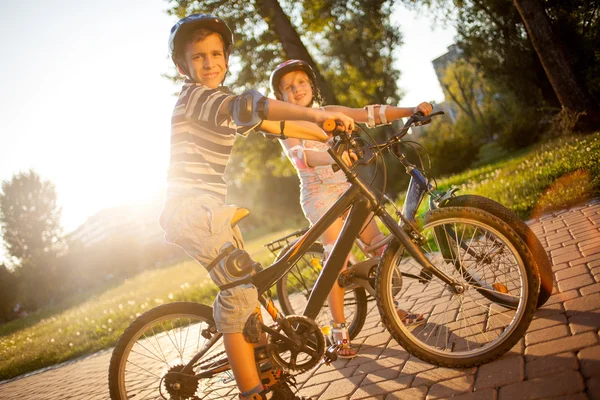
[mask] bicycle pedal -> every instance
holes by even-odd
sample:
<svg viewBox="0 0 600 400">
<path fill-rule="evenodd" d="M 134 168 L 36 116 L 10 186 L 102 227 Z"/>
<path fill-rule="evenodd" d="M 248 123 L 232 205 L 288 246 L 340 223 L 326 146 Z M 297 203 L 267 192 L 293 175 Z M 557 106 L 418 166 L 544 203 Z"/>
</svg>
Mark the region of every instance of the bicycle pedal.
<svg viewBox="0 0 600 400">
<path fill-rule="evenodd" d="M 327 348 L 323 357 L 323 362 L 326 366 L 332 364 L 330 363 L 336 361 L 338 357 L 337 353 L 339 345 L 338 347 L 337 343 L 336 345 L 332 345 Z"/>
</svg>

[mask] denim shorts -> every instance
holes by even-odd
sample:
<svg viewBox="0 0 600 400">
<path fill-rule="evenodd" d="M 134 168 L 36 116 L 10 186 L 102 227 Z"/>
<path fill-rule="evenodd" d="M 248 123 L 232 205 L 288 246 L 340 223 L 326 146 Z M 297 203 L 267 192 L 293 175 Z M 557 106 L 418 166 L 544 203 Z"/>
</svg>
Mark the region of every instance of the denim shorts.
<svg viewBox="0 0 600 400">
<path fill-rule="evenodd" d="M 236 210 L 236 206 L 226 204 L 219 199 L 210 195 L 199 195 L 189 197 L 171 198 L 166 201 L 160 217 L 160 224 L 165 232 L 165 241 L 180 246 L 189 255 L 205 266 L 215 259 L 224 245 L 228 242 L 243 250 L 244 243 L 239 228 L 230 226 L 230 221 Z M 258 295 L 256 287 L 251 284 L 244 284 L 219 292 L 213 304 L 213 314 L 217 329 L 220 333 L 235 333 L 242 332 L 246 321 L 258 305 Z M 224 259 L 209 272 L 210 277 L 217 286 L 222 286 L 233 281 L 224 270 Z"/>
</svg>

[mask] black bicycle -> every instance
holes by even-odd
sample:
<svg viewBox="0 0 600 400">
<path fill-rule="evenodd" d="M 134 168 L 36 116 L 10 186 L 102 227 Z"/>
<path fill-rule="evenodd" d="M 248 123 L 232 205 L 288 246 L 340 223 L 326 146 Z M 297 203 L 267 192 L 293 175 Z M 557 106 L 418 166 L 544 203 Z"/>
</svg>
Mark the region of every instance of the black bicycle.
<svg viewBox="0 0 600 400">
<path fill-rule="evenodd" d="M 435 114 L 425 117 L 415 114 L 397 134 L 382 144 L 362 146 L 355 136 L 344 132 L 335 132 L 335 146 L 327 151 L 352 184 L 325 215 L 269 267 L 256 271 L 250 278 L 258 290 L 260 302 L 274 322 L 261 328 L 268 334 L 268 345 L 256 349 L 257 368 L 270 362 L 291 376 L 310 370 L 320 363 L 330 361 L 336 356 L 331 347 L 327 349 L 324 336 L 315 320 L 340 272 L 357 235 L 373 213 L 390 231 L 390 241 L 378 265 L 374 283 L 377 304 L 384 324 L 391 334 L 407 351 L 428 362 L 446 367 L 467 367 L 489 362 L 511 349 L 524 334 L 536 309 L 540 285 L 538 274 L 530 252 L 521 237 L 500 219 L 479 209 L 467 207 L 442 207 L 428 212 L 419 226 L 412 222 L 411 212 L 397 213 L 400 223 L 383 207 L 375 190 L 362 179 L 354 167 L 347 167 L 340 158 L 341 151 L 352 147 L 361 157 L 362 163 L 372 162 L 386 149 L 398 156 L 397 145 L 411 126 L 428 123 Z M 222 335 L 215 330 L 211 307 L 195 303 L 179 302 L 159 306 L 138 317 L 124 332 L 113 351 L 109 371 L 109 386 L 112 399 L 142 398 L 189 399 L 236 398 L 237 390 L 222 344 Z M 315 282 L 302 315 L 284 316 L 277 310 L 270 295 L 270 288 L 283 278 L 336 219 L 348 214 L 339 238 Z M 423 314 L 426 323 L 416 327 L 406 327 L 397 312 L 398 307 Z M 328 121 L 323 128 L 335 129 L 335 121 Z M 444 196 L 438 196 L 432 201 L 442 201 Z M 280 378 L 267 376 L 266 381 Z"/>
</svg>

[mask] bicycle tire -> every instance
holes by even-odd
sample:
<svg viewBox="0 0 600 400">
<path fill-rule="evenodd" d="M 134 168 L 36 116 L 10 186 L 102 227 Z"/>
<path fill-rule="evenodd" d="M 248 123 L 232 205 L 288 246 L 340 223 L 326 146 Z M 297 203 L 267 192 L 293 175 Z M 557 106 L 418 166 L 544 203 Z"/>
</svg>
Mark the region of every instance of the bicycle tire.
<svg viewBox="0 0 600 400">
<path fill-rule="evenodd" d="M 463 270 L 472 275 L 477 274 L 490 282 L 490 287 L 498 288 L 498 292 L 519 296 L 520 301 L 516 309 L 504 308 L 480 294 L 483 288 L 472 285 L 466 279 L 460 280 L 466 290 L 461 294 L 452 293 L 444 282 L 433 276 L 428 280 L 422 281 L 415 279 L 403 283 L 398 297 L 393 296 L 392 279 L 397 279 L 394 274 L 398 267 L 404 271 L 412 265 L 415 269 L 417 265 L 410 257 L 404 258 L 405 251 L 397 240 L 393 240 L 383 254 L 376 276 L 376 299 L 383 324 L 394 339 L 410 353 L 422 360 L 440 366 L 454 368 L 463 368 L 480 365 L 492 361 L 508 351 L 523 337 L 535 313 L 539 291 L 539 278 L 529 249 L 519 235 L 500 219 L 480 209 L 463 207 L 443 207 L 427 212 L 423 218 L 421 232 L 428 240 L 421 248 L 431 262 L 450 276 L 459 279 L 462 274 L 442 256 L 442 250 L 437 248 L 435 227 L 450 225 L 459 232 L 462 223 L 465 227 L 457 237 L 469 239 L 469 245 L 481 251 L 488 251 L 487 241 L 503 243 L 510 252 L 510 258 L 503 252 L 501 261 L 513 261 L 508 269 L 497 263 L 491 273 L 482 271 L 488 263 L 479 264 L 479 259 L 464 254 L 461 263 Z M 415 327 L 405 326 L 398 316 L 397 307 L 424 315 L 423 324 Z M 482 343 L 495 334 L 499 335 L 488 343 Z M 503 321 L 507 321 L 507 327 L 502 327 Z"/>
<path fill-rule="evenodd" d="M 167 394 L 165 375 L 168 371 L 186 364 L 201 349 L 200 342 L 206 346 L 207 339 L 201 336 L 201 330 L 213 324 L 212 308 L 198 303 L 188 302 L 175 302 L 156 307 L 136 318 L 120 337 L 113 351 L 109 368 L 109 391 L 112 400 L 121 400 L 144 395 L 154 398 L 162 398 L 160 392 L 167 398 L 176 398 Z M 203 399 L 238 399 L 235 380 L 231 378 L 231 371 L 227 369 L 219 374 L 206 379 L 199 380 L 196 389 L 182 385 L 182 393 L 194 391 L 179 398 L 191 398 L 200 392 Z M 209 348 L 206 354 L 196 364 L 195 372 L 204 367 L 219 365 L 227 362 L 221 338 Z M 185 348 L 187 342 L 196 336 L 196 341 L 190 349 Z M 173 325 L 176 320 L 180 322 Z M 185 341 L 183 334 L 185 328 Z M 184 348 L 178 348 L 182 344 Z"/>
<path fill-rule="evenodd" d="M 500 219 L 511 227 L 522 239 L 530 250 L 532 256 L 540 277 L 540 292 L 537 304 L 538 308 L 545 304 L 551 295 L 554 287 L 553 272 L 551 263 L 547 253 L 540 241 L 528 225 L 515 213 L 501 204 L 488 198 L 476 195 L 461 195 L 449 199 L 443 206 L 454 207 L 470 207 L 480 209 L 489 213 Z"/>
<path fill-rule="evenodd" d="M 282 310 L 285 315 L 301 315 L 313 285 L 322 267 L 323 246 L 319 243 L 313 243 L 310 247 L 294 266 L 291 271 L 280 279 L 276 284 L 277 297 Z M 361 287 L 355 287 L 345 293 L 345 312 L 348 330 L 351 339 L 355 338 L 361 330 L 366 320 L 368 305 L 366 291 Z M 323 312 L 329 308 L 326 301 L 322 310 L 315 320 L 320 326 L 329 325 L 330 317 Z M 295 243 L 291 243 L 282 249 L 277 259 L 283 255 Z M 297 282 L 304 280 L 300 285 L 291 282 L 290 274 Z M 290 299 L 294 293 L 290 293 L 290 289 L 295 289 L 296 293 L 295 299 Z"/>
</svg>

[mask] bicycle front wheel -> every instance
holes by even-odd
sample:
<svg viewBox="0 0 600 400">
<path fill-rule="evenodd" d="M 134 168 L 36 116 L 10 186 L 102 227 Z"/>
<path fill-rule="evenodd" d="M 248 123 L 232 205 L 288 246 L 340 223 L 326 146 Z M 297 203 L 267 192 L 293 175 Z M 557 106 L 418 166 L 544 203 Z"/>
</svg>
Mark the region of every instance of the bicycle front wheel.
<svg viewBox="0 0 600 400">
<path fill-rule="evenodd" d="M 314 243 L 293 266 L 290 272 L 282 277 L 278 282 L 276 287 L 278 300 L 284 315 L 302 315 L 314 285 L 322 269 L 323 247 L 320 243 Z M 355 338 L 362 328 L 366 319 L 368 305 L 365 290 L 360 287 L 350 287 L 345 289 L 344 300 L 344 314 L 346 318 L 349 334 L 351 339 Z M 331 317 L 327 300 L 315 320 L 320 327 L 330 325 Z M 280 255 L 285 254 L 291 245 L 281 251 Z"/>
<path fill-rule="evenodd" d="M 109 385 L 111 400 L 122 400 L 134 398 L 147 399 L 223 399 L 237 399 L 237 387 L 225 355 L 222 338 L 210 341 L 206 330 L 213 325 L 212 308 L 201 304 L 188 302 L 177 302 L 159 306 L 141 315 L 126 329 L 114 348 L 109 368 Z M 182 373 L 182 368 L 199 352 L 204 352 L 203 356 L 196 362 L 191 372 Z M 202 379 L 193 376 L 204 375 Z"/>
<path fill-rule="evenodd" d="M 475 366 L 491 361 L 512 348 L 525 333 L 536 309 L 539 290 L 539 278 L 530 252 L 523 240 L 506 224 L 489 213 L 473 208 L 444 207 L 425 214 L 421 233 L 424 238 L 420 249 L 434 266 L 459 283 L 464 290 L 455 290 L 435 276 L 423 270 L 396 240 L 390 243 L 383 256 L 376 277 L 377 302 L 384 324 L 394 339 L 413 355 L 432 364 L 455 368 Z M 423 316 L 422 324 L 405 325 L 398 313 L 399 309 Z M 398 279 L 397 269 L 402 271 L 402 280 Z"/>
</svg>

